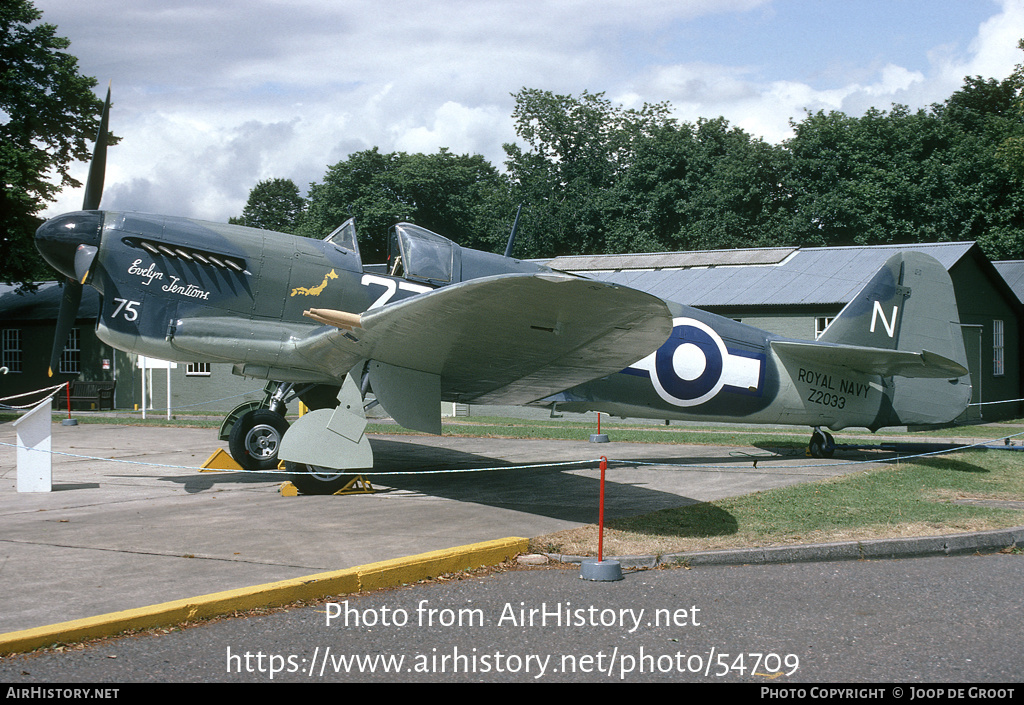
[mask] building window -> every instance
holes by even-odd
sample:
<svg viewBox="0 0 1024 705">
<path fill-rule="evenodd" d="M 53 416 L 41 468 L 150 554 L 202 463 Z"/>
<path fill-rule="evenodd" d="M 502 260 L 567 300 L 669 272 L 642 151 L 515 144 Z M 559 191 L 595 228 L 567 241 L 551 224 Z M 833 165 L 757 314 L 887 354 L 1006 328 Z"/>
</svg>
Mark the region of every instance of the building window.
<svg viewBox="0 0 1024 705">
<path fill-rule="evenodd" d="M 815 340 L 817 340 L 824 332 L 834 319 L 834 317 L 817 317 L 815 320 Z"/>
<path fill-rule="evenodd" d="M 211 368 L 210 363 L 188 363 L 186 369 L 186 376 L 211 376 Z"/>
<path fill-rule="evenodd" d="M 1005 364 L 1004 366 L 1005 352 L 1004 320 L 993 320 L 993 376 L 1003 376 L 1005 373 Z"/>
<path fill-rule="evenodd" d="M 22 360 L 21 331 L 18 329 L 4 329 L 2 332 L 2 355 L 0 355 L 0 365 L 7 367 L 9 372 L 14 373 L 22 373 Z"/>
<path fill-rule="evenodd" d="M 81 370 L 80 365 L 81 354 L 80 345 L 80 330 L 74 327 L 69 333 L 68 337 L 62 352 L 59 365 L 59 373 L 66 374 L 79 374 Z"/>
</svg>

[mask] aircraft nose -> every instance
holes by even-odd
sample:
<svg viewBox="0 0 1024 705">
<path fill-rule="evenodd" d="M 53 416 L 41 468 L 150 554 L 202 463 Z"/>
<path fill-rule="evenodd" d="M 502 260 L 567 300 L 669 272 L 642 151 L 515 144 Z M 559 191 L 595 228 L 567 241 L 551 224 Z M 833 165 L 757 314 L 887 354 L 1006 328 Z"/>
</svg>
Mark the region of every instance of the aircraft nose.
<svg viewBox="0 0 1024 705">
<path fill-rule="evenodd" d="M 100 211 L 79 211 L 58 216 L 47 221 L 37 229 L 35 239 L 37 248 L 43 257 L 50 265 L 69 278 L 76 279 L 75 256 L 80 245 L 99 247 L 104 214 Z"/>
</svg>

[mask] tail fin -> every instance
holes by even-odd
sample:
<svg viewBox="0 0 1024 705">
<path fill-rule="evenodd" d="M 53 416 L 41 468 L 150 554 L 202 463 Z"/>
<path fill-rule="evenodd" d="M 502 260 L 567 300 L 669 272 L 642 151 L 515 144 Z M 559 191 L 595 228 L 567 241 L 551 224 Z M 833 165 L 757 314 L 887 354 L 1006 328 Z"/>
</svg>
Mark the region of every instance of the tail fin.
<svg viewBox="0 0 1024 705">
<path fill-rule="evenodd" d="M 965 371 L 968 364 L 952 282 L 946 269 L 930 255 L 907 250 L 892 256 L 823 333 L 819 342 L 887 349 L 937 356 L 953 362 Z M 970 399 L 971 391 L 969 375 L 939 379 L 895 377 L 890 397 L 892 417 L 880 425 L 948 423 L 961 414 Z"/>
</svg>

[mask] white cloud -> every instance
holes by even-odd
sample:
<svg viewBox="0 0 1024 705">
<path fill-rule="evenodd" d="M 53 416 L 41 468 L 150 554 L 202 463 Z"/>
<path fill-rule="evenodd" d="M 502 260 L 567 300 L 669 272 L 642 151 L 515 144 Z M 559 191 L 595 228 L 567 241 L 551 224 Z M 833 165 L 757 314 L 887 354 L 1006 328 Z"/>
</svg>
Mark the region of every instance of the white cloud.
<svg viewBox="0 0 1024 705">
<path fill-rule="evenodd" d="M 453 0 L 445 3 L 363 0 L 221 0 L 217 3 L 171 0 L 35 0 L 45 18 L 70 40 L 83 72 L 113 83 L 112 129 L 124 139 L 110 154 L 104 206 L 158 211 L 221 220 L 240 213 L 249 190 L 259 179 L 290 177 L 301 187 L 323 177 L 326 167 L 361 149 L 481 153 L 499 168 L 503 163 L 502 143 L 514 140 L 512 94 L 525 86 L 564 93 L 601 92 L 628 106 L 669 100 L 682 120 L 725 115 L 731 123 L 774 142 L 788 137 L 790 118 L 801 119 L 805 109 L 858 111 L 899 101 L 918 108 L 948 97 L 968 74 L 1004 78 L 1021 59 L 1015 43 L 1024 35 L 1024 1 L 1002 0 L 968 47 L 958 47 L 937 35 L 926 70 L 911 69 L 873 55 L 852 68 L 847 81 L 829 72 L 830 83 L 815 88 L 797 79 L 761 80 L 763 66 L 730 64 L 728 55 L 710 55 L 702 62 L 673 62 L 670 50 L 691 22 L 728 24 L 756 12 L 770 18 L 777 3 L 769 0 L 622 0 L 506 3 L 499 0 Z M 47 211 L 52 214 L 81 207 L 81 193 L 69 192 Z M 757 36 L 765 63 L 772 60 L 771 36 Z"/>
</svg>

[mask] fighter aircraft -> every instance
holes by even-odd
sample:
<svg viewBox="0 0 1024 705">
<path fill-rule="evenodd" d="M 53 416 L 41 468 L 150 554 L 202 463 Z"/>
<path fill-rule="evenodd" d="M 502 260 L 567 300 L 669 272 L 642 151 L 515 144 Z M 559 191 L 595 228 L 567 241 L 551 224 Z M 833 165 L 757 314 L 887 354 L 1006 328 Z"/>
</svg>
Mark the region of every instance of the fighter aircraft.
<svg viewBox="0 0 1024 705">
<path fill-rule="evenodd" d="M 36 244 L 44 259 L 67 278 L 51 359 L 52 370 L 74 321 L 84 285 L 96 287 L 102 300 L 96 336 L 118 349 L 177 362 L 233 363 L 234 374 L 271 381 L 266 400 L 241 407 L 229 417 L 231 455 L 246 469 L 269 469 L 283 462 L 302 492 L 335 491 L 356 470 L 373 468 L 373 454 L 365 433 L 366 405 L 379 403 L 396 422 L 407 428 L 439 434 L 441 401 L 555 406 L 564 411 L 597 410 L 620 416 L 813 426 L 810 448 L 814 456 L 830 456 L 835 445 L 827 429 L 949 422 L 962 412 L 971 396 L 964 349 L 951 282 L 942 265 L 926 254 L 909 251 L 891 257 L 817 341 L 791 340 L 634 289 L 566 273 L 510 257 L 512 238 L 504 256 L 470 249 L 417 225 L 399 222 L 392 230 L 387 264 L 363 264 L 351 219 L 321 240 L 179 217 L 99 210 L 110 96 L 108 92 L 82 210 L 55 217 L 37 229 Z M 289 425 L 283 414 L 296 396 L 312 410 Z"/>
</svg>

